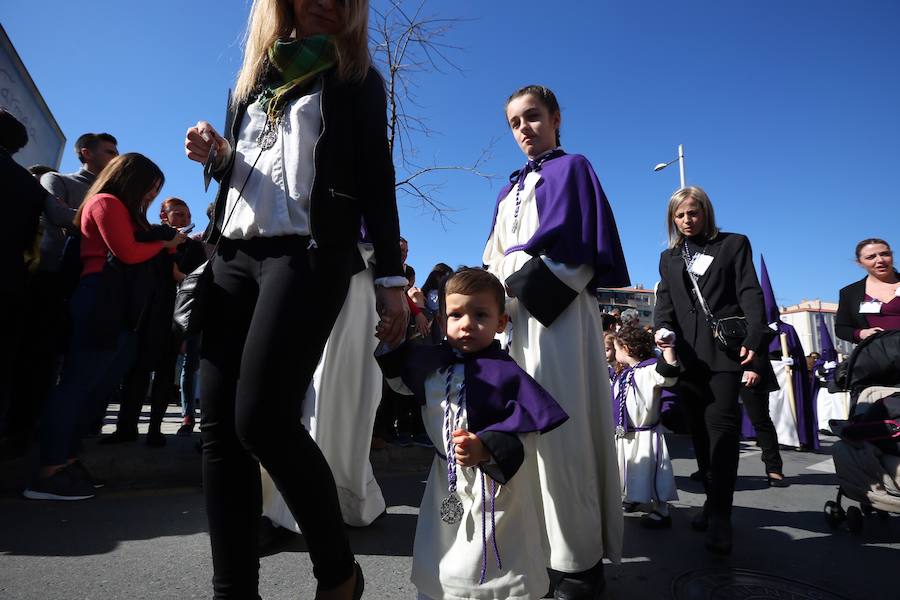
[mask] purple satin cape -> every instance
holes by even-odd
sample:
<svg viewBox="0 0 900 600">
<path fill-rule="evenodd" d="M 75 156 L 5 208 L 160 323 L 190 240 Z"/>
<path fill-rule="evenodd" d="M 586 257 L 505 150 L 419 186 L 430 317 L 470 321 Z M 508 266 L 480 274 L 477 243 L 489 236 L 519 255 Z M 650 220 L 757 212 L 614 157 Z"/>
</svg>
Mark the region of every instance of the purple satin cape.
<svg viewBox="0 0 900 600">
<path fill-rule="evenodd" d="M 545 255 L 553 261 L 573 265 L 591 265 L 594 269 L 593 287 L 625 287 L 631 284 L 613 213 L 599 181 L 588 160 L 583 155 L 560 153 L 545 161 L 538 172 L 541 177 L 535 191 L 539 225 L 532 237 L 520 249 L 532 256 Z M 500 191 L 494 210 L 491 234 L 495 226 L 500 202 L 507 196 L 515 183 L 511 182 Z M 514 182 L 518 177 L 518 172 L 513 175 Z"/>
<path fill-rule="evenodd" d="M 469 430 L 474 433 L 489 431 L 509 433 L 548 432 L 565 422 L 569 417 L 559 404 L 502 349 L 498 341 L 494 341 L 489 347 L 476 353 L 457 355 L 445 342 L 435 346 L 418 346 L 411 353 L 401 378 L 420 400 L 424 401 L 424 380 L 437 369 L 443 369 L 453 363 L 462 363 L 465 368 L 466 408 Z"/>
</svg>

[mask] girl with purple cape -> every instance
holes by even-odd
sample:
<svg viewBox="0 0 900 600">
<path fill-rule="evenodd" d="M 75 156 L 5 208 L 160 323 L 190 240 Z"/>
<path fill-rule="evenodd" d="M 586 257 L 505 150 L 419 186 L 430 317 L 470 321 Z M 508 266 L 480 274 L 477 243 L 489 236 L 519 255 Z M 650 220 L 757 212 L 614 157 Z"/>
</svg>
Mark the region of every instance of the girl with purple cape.
<svg viewBox="0 0 900 600">
<path fill-rule="evenodd" d="M 610 394 L 601 315 L 594 291 L 598 286 L 623 287 L 630 283 L 613 214 L 590 163 L 584 156 L 566 153 L 559 147 L 560 107 L 552 91 L 542 86 L 529 86 L 516 91 L 506 103 L 506 117 L 514 138 L 528 160 L 499 194 L 483 259 L 486 268 L 504 282 L 509 298 L 507 308 L 511 323 L 499 337 L 511 356 L 555 398 L 571 418 L 563 426 L 537 439 L 536 494 L 543 516 L 542 543 L 557 598 L 594 597 L 604 586 L 602 559 L 606 557 L 617 563 L 621 557 L 623 522 L 610 401 Z"/>
</svg>

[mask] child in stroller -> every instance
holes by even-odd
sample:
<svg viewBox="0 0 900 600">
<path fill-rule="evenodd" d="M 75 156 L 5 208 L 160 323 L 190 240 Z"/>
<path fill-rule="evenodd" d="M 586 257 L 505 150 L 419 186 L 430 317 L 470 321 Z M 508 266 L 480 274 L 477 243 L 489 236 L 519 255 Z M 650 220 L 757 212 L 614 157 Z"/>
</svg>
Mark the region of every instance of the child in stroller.
<svg viewBox="0 0 900 600">
<path fill-rule="evenodd" d="M 858 533 L 863 529 L 863 516 L 874 514 L 886 519 L 889 513 L 900 513 L 900 330 L 877 334 L 865 340 L 855 349 L 838 381 L 851 393 L 851 418 L 847 421 L 831 420 L 830 427 L 841 439 L 833 447 L 833 458 L 839 485 L 836 499 L 825 503 L 825 518 L 829 525 L 836 527 L 845 520 L 851 532 Z M 841 504 L 843 496 L 859 502 L 859 508 L 850 505 L 845 512 Z"/>
</svg>

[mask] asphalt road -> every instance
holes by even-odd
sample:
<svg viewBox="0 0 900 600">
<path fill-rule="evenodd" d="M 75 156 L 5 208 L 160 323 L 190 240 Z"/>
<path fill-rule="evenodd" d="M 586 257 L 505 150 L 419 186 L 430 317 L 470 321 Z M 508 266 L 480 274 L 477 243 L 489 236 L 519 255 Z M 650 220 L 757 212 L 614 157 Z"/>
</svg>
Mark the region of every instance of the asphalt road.
<svg viewBox="0 0 900 600">
<path fill-rule="evenodd" d="M 211 563 L 201 489 L 193 482 L 197 458 L 185 437 L 154 455 L 152 487 L 132 473 L 123 486 L 124 454 L 151 451 L 137 448 L 119 451 L 118 481 L 110 481 L 110 489 L 84 502 L 37 502 L 20 499 L 8 485 L 0 496 L 0 598 L 17 600 L 138 599 L 210 598 Z M 681 499 L 673 508 L 674 528 L 658 532 L 641 529 L 635 516 L 626 516 L 625 559 L 621 565 L 607 565 L 608 599 L 670 599 L 673 579 L 687 571 L 714 566 L 751 569 L 809 583 L 850 599 L 896 600 L 900 595 L 892 583 L 900 557 L 900 518 L 868 519 L 861 535 L 852 535 L 844 528 L 833 531 L 824 521 L 821 510 L 826 500 L 834 498 L 835 482 L 827 445 L 823 454 L 784 451 L 785 469 L 792 485 L 785 489 L 767 489 L 758 451 L 751 445 L 743 446 L 735 508 L 735 550 L 729 558 L 712 557 L 703 549 L 703 536 L 690 531 L 688 521 L 702 501 L 699 486 L 686 477 L 695 468 L 685 436 L 669 436 Z M 406 455 L 402 451 L 372 456 L 389 507 L 386 515 L 367 528 L 350 530 L 351 541 L 366 575 L 366 598 L 415 598 L 415 591 L 408 581 L 415 523 L 425 478 L 421 452 L 404 468 L 396 463 Z M 261 559 L 260 590 L 264 599 L 313 598 L 315 585 L 301 538 L 286 551 Z M 165 478 L 166 464 L 191 469 L 190 474 Z M 743 598 L 775 598 L 780 596 L 747 595 Z"/>
</svg>

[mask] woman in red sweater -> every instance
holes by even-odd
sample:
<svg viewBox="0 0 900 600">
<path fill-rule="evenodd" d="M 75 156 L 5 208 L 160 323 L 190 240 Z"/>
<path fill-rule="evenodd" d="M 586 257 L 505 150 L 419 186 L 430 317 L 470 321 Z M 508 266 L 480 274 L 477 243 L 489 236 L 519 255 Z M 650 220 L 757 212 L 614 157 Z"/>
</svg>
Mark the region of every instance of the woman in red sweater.
<svg viewBox="0 0 900 600">
<path fill-rule="evenodd" d="M 186 239 L 180 232 L 170 241 L 139 242 L 135 238 L 135 232 L 150 229 L 145 213 L 165 181 L 159 166 L 140 154 L 128 153 L 113 159 L 99 175 L 76 214 L 75 223 L 81 230 L 82 277 L 71 300 L 72 335 L 58 386 L 52 391 L 45 408 L 41 430 L 41 465 L 38 475 L 24 492 L 25 497 L 33 499 L 78 500 L 93 497 L 95 482 L 86 469 L 77 459 L 81 434 L 80 421 L 96 399 L 108 397 L 130 366 L 136 353 L 137 334 L 123 323 L 111 344 L 102 344 L 97 333 L 97 323 L 113 308 L 101 302 L 104 281 L 103 270 L 109 253 L 126 265 L 134 265 L 148 261 L 165 249 L 174 248 Z"/>
</svg>

